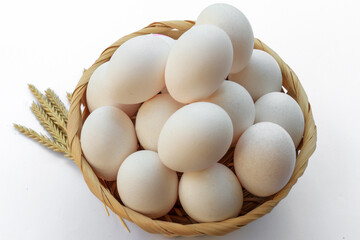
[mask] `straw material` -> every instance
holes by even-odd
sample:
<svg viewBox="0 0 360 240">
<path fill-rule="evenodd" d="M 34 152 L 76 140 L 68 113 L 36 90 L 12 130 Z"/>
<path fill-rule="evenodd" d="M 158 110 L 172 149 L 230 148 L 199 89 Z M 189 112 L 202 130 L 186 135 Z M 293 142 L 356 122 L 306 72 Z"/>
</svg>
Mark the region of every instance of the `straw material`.
<svg viewBox="0 0 360 240">
<path fill-rule="evenodd" d="M 97 177 L 82 153 L 80 142 L 80 133 L 83 122 L 89 114 L 86 104 L 86 90 L 89 79 L 96 68 L 109 60 L 117 48 L 126 41 L 137 36 L 151 33 L 162 34 L 169 36 L 176 39 L 194 25 L 194 21 L 166 21 L 164 22 L 156 22 L 136 32 L 126 36 L 120 39 L 103 51 L 101 55 L 90 68 L 85 71 L 72 95 L 67 127 L 69 144 L 73 158 L 80 169 L 89 188 L 97 198 L 121 218 L 129 220 L 148 232 L 153 233 L 158 233 L 169 236 L 223 235 L 238 229 L 270 212 L 289 192 L 298 179 L 304 172 L 307 166 L 308 160 L 314 151 L 316 146 L 316 129 L 310 105 L 305 92 L 296 75 L 284 61 L 272 50 L 258 39 L 255 39 L 254 48 L 265 51 L 272 55 L 278 63 L 282 71 L 283 79 L 283 86 L 287 91 L 299 104 L 303 112 L 305 119 L 305 128 L 303 142 L 299 145 L 295 169 L 293 174 L 288 184 L 278 193 L 270 197 L 264 198 L 256 197 L 244 191 L 244 205 L 239 217 L 226 220 L 221 222 L 203 223 L 197 223 L 188 216 L 186 214 L 178 202 L 168 215 L 157 220 L 153 220 L 143 215 L 124 206 L 121 202 L 116 190 L 116 186 L 115 182 L 107 182 L 97 178 Z M 233 148 L 231 149 L 224 158 L 220 161 L 232 169 Z M 83 111 L 81 109 L 81 104 L 85 107 Z"/>
</svg>

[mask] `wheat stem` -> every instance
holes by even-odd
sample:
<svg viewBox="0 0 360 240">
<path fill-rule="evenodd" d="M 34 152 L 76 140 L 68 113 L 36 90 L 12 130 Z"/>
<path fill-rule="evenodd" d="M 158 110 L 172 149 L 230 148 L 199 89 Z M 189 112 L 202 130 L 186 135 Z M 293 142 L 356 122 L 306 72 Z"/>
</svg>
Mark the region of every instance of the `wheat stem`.
<svg viewBox="0 0 360 240">
<path fill-rule="evenodd" d="M 55 109 L 59 114 L 62 118 L 64 120 L 65 124 L 67 124 L 68 116 L 68 112 L 65 107 L 63 103 L 61 102 L 59 98 L 55 93 L 55 92 L 50 89 L 50 88 L 45 91 L 47 98 Z"/>
</svg>

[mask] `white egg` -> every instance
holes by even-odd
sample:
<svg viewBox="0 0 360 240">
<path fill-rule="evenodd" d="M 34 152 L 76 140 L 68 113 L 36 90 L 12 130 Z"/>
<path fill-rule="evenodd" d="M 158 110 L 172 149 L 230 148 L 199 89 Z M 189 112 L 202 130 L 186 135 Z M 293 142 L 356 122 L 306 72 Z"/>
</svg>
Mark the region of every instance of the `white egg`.
<svg viewBox="0 0 360 240">
<path fill-rule="evenodd" d="M 187 172 L 182 175 L 179 186 L 179 198 L 182 206 L 185 211 L 190 217 L 199 222 L 209 222 L 222 221 L 233 217 L 237 217 L 242 207 L 243 201 L 243 195 L 241 185 L 233 172 L 222 164 L 217 163 L 204 170 L 195 172 Z"/>
<path fill-rule="evenodd" d="M 194 26 L 182 35 L 175 43 L 170 52 L 166 66 L 165 75 L 165 80 L 167 88 L 171 96 L 179 102 L 188 103 L 198 101 L 211 95 L 222 83 L 229 73 L 233 57 L 232 45 L 230 39 L 224 31 L 216 26 L 208 25 Z"/>
<path fill-rule="evenodd" d="M 254 43 L 254 37 L 251 25 L 245 15 L 241 11 L 234 7 L 230 5 L 223 3 L 218 3 L 211 5 L 204 9 L 197 18 L 196 25 L 207 24 L 215 25 L 223 29 L 227 33 L 231 40 L 234 52 L 234 56 L 232 66 L 230 72 L 235 73 L 240 72 L 247 64 L 252 54 Z"/>
<path fill-rule="evenodd" d="M 290 135 L 293 141 L 296 148 L 297 148 L 302 138 L 305 126 L 304 117 L 301 109 L 297 102 L 290 96 L 284 93 L 277 92 L 273 92 L 265 95 L 258 99 L 255 104 L 256 110 L 256 115 L 255 122 L 272 122 L 277 124 L 284 128 Z"/>
<path fill-rule="evenodd" d="M 296 156 L 295 148 L 292 140 L 289 134 L 281 127 L 275 123 L 267 122 L 261 122 L 249 127 L 240 138 L 236 146 L 234 154 L 234 165 L 236 173 L 242 186 L 255 196 L 265 197 L 274 194 L 283 188 L 289 180 L 293 172 L 295 166 Z"/>
<path fill-rule="evenodd" d="M 157 37 L 158 37 L 162 39 L 169 44 L 170 48 L 171 47 L 175 44 L 175 41 L 177 41 L 172 38 L 162 34 L 152 34 L 155 35 Z"/>
<path fill-rule="evenodd" d="M 176 172 L 169 169 L 162 164 L 156 152 L 147 150 L 143 150 L 134 153 L 125 159 L 118 172 L 117 181 L 117 187 L 119 195 L 122 201 L 127 207 L 153 218 L 157 218 L 166 215 L 172 208 L 176 202 L 178 193 L 178 178 Z"/>
<path fill-rule="evenodd" d="M 160 133 L 158 145 L 158 152 L 161 160 L 168 168 L 181 172 L 196 171 L 204 169 L 219 161 L 225 155 L 231 144 L 233 136 L 233 128 L 231 120 L 228 114 L 220 107 L 214 104 L 205 102 L 197 102 L 185 106 L 176 111 L 165 123 Z"/>
<path fill-rule="evenodd" d="M 135 127 L 138 139 L 143 148 L 148 150 L 157 151 L 158 140 L 159 138 L 160 132 L 164 124 L 171 115 L 176 111 L 184 105 L 176 101 L 168 94 L 158 94 L 158 95 L 149 100 L 142 104 L 137 114 Z"/>
<path fill-rule="evenodd" d="M 108 64 L 110 62 L 106 62 L 98 67 L 93 73 L 89 80 L 87 87 L 86 93 L 87 105 L 91 113 L 96 109 L 103 106 L 113 106 L 118 108 L 122 110 L 129 116 L 133 116 L 140 106 L 140 104 L 120 104 L 115 101 L 109 96 L 108 91 L 108 87 L 106 86 L 108 83 L 106 76 Z"/>
<path fill-rule="evenodd" d="M 204 101 L 213 103 L 218 105 L 224 109 L 229 115 L 232 121 L 234 129 L 234 133 L 232 142 L 232 146 L 234 146 L 242 133 L 249 127 L 254 123 L 255 115 L 255 108 L 254 103 L 250 95 L 245 88 L 238 84 L 234 82 L 230 81 L 225 81 L 218 90 L 209 97 L 203 100 Z"/>
<path fill-rule="evenodd" d="M 142 36 L 134 37 L 123 44 L 115 51 L 109 62 L 107 77 L 109 81 L 108 88 L 109 97 L 113 98 L 117 103 L 126 104 L 134 104 L 143 102 L 154 96 L 162 90 L 165 85 L 164 78 L 164 74 L 166 62 L 170 50 L 170 46 L 162 39 L 153 35 L 144 35 Z"/>
<path fill-rule="evenodd" d="M 270 92 L 277 92 L 281 91 L 282 81 L 282 77 L 281 70 L 278 64 L 274 58 L 266 52 L 259 50 L 255 49 L 252 55 L 248 64 L 241 72 L 234 74 L 229 74 L 229 79 L 236 82 L 240 84 L 247 89 L 250 94 L 255 101 L 260 97 Z"/>
<path fill-rule="evenodd" d="M 81 133 L 81 144 L 82 150 L 87 160 L 94 170 L 98 177 L 106 180 L 111 181 L 116 179 L 117 172 L 123 160 L 137 149 L 137 141 L 134 126 L 129 117 L 122 111 L 114 107 L 109 106 L 105 106 L 97 109 L 88 116 L 83 125 Z"/>
</svg>

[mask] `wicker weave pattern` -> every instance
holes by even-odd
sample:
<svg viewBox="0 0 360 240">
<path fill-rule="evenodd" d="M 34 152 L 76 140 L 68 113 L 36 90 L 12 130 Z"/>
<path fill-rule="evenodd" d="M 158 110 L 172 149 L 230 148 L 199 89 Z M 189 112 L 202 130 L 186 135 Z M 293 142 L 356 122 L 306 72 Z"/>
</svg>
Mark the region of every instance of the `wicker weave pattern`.
<svg viewBox="0 0 360 240">
<path fill-rule="evenodd" d="M 316 148 L 316 141 L 317 133 L 310 105 L 305 92 L 295 73 L 290 68 L 276 53 L 258 39 L 255 39 L 254 48 L 264 50 L 273 56 L 277 61 L 282 71 L 283 79 L 283 86 L 288 92 L 299 104 L 305 117 L 305 128 L 303 141 L 298 148 L 299 152 L 297 158 L 294 172 L 288 184 L 278 193 L 262 201 L 256 201 L 251 208 L 240 216 L 220 222 L 210 223 L 198 223 L 180 224 L 182 213 L 180 209 L 175 209 L 179 216 L 179 221 L 169 218 L 162 220 L 153 220 L 122 205 L 117 199 L 114 184 L 111 186 L 101 180 L 99 180 L 82 154 L 80 143 L 80 134 L 82 125 L 89 113 L 86 107 L 86 90 L 89 79 L 95 69 L 105 62 L 109 61 L 116 49 L 124 42 L 136 36 L 152 33 L 164 34 L 176 39 L 194 25 L 194 21 L 166 21 L 164 22 L 156 22 L 136 32 L 126 36 L 120 39 L 103 51 L 101 55 L 90 68 L 85 71 L 72 95 L 68 126 L 68 135 L 71 152 L 76 163 L 82 172 L 85 180 L 89 188 L 95 196 L 120 217 L 133 222 L 145 230 L 151 233 L 159 233 L 168 236 L 222 235 L 232 232 L 270 212 L 289 192 L 298 179 L 304 172 L 307 166 L 308 160 Z M 222 162 L 231 162 L 232 153 L 230 152 Z M 81 105 L 85 106 L 84 111 L 81 111 Z"/>
</svg>

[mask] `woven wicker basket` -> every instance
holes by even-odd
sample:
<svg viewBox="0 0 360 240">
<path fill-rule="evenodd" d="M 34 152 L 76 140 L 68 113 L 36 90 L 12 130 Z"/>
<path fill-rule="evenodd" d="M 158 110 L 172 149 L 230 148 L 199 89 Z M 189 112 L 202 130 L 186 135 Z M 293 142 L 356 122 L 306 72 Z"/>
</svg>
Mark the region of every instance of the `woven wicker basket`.
<svg viewBox="0 0 360 240">
<path fill-rule="evenodd" d="M 147 217 L 126 207 L 122 204 L 117 192 L 115 182 L 107 182 L 97 178 L 97 177 L 82 153 L 80 141 L 80 134 L 83 123 L 89 114 L 86 104 L 86 90 L 89 79 L 96 68 L 109 60 L 117 48 L 126 41 L 132 38 L 140 35 L 152 33 L 163 34 L 176 39 L 182 34 L 194 25 L 194 21 L 167 21 L 165 22 L 156 22 L 136 32 L 126 36 L 120 39 L 103 51 L 101 55 L 89 69 L 85 71 L 72 95 L 68 124 L 68 134 L 71 151 L 75 161 L 82 172 L 85 180 L 89 188 L 96 197 L 105 204 L 105 209 L 109 208 L 118 215 L 120 219 L 124 218 L 136 224 L 143 229 L 151 233 L 158 233 L 169 236 L 223 235 L 238 229 L 270 212 L 289 192 L 298 179 L 305 171 L 309 158 L 314 151 L 316 146 L 316 129 L 310 105 L 305 92 L 296 75 L 284 61 L 273 51 L 258 39 L 255 39 L 254 48 L 263 50 L 272 55 L 278 63 L 282 71 L 284 90 L 297 101 L 303 112 L 305 119 L 305 128 L 303 141 L 298 148 L 296 164 L 294 172 L 288 184 L 279 192 L 272 196 L 265 198 L 256 197 L 245 191 L 243 209 L 238 217 L 219 222 L 205 223 L 197 223 L 188 217 L 178 202 L 168 215 L 160 219 L 154 220 Z M 228 166 L 232 169 L 232 164 L 233 148 L 220 162 Z"/>
</svg>

